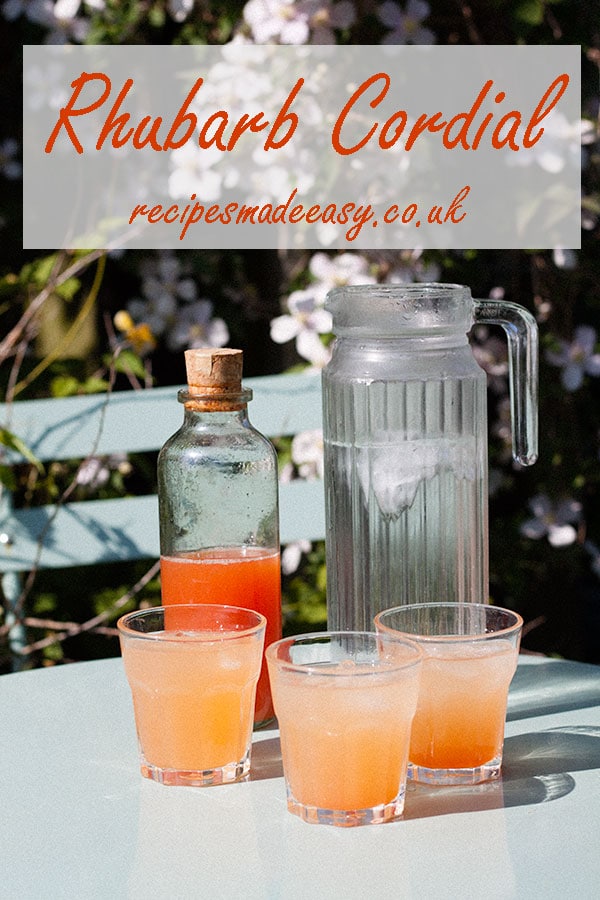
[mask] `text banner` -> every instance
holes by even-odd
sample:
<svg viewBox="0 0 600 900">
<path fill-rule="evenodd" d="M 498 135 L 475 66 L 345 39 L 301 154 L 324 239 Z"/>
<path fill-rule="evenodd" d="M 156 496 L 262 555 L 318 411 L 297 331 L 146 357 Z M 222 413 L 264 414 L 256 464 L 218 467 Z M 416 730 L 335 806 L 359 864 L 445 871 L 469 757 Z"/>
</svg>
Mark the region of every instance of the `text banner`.
<svg viewBox="0 0 600 900">
<path fill-rule="evenodd" d="M 580 245 L 580 48 L 569 46 L 384 46 L 260 46 L 234 43 L 220 47 L 31 46 L 24 48 L 24 247 L 232 248 L 542 248 Z"/>
</svg>

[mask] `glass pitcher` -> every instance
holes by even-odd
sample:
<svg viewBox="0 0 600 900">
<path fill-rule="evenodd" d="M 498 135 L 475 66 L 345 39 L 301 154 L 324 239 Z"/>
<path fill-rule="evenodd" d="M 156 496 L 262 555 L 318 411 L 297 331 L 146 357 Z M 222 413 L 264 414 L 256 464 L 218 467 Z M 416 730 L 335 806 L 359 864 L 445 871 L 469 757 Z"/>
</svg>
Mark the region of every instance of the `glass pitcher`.
<svg viewBox="0 0 600 900">
<path fill-rule="evenodd" d="M 323 373 L 328 629 L 371 630 L 376 612 L 401 604 L 432 601 L 488 602 L 487 378 L 471 353 L 467 333 L 475 323 L 500 324 L 508 336 L 514 459 L 526 466 L 537 459 L 537 328 L 533 315 L 514 303 L 472 299 L 469 288 L 460 285 L 432 284 L 348 286 L 330 291 L 326 304 L 333 317 L 334 344 L 331 359 Z"/>
</svg>

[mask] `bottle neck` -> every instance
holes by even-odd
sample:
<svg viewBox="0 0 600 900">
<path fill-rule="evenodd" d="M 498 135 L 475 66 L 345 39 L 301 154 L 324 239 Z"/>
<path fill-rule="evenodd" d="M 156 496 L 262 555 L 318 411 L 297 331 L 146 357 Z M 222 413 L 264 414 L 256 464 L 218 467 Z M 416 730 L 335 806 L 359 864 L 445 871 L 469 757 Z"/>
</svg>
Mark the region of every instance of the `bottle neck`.
<svg viewBox="0 0 600 900">
<path fill-rule="evenodd" d="M 252 391 L 248 389 L 243 389 L 233 392 L 229 392 L 218 389 L 211 389 L 205 388 L 199 389 L 189 388 L 178 391 L 178 399 L 184 406 L 186 419 L 189 415 L 196 416 L 200 414 L 222 415 L 229 420 L 233 417 L 238 417 L 242 413 L 242 418 L 247 418 L 247 404 L 252 397 Z"/>
<path fill-rule="evenodd" d="M 185 404 L 184 409 L 184 425 L 193 428 L 209 428 L 213 430 L 221 428 L 226 429 L 238 426 L 247 426 L 249 422 L 248 418 L 247 405 L 244 405 L 236 409 L 199 409 L 189 404 Z"/>
</svg>

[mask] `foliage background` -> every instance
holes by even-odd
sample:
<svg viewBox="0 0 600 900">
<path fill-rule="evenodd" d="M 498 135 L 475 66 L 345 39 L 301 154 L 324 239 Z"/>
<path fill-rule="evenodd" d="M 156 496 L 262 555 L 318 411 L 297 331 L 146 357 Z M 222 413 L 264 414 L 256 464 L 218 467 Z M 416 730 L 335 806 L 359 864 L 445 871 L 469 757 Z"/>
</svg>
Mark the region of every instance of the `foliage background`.
<svg viewBox="0 0 600 900">
<path fill-rule="evenodd" d="M 497 296 L 523 304 L 535 314 L 540 328 L 540 461 L 531 469 L 518 469 L 509 457 L 506 348 L 499 335 L 480 327 L 472 335 L 474 353 L 489 374 L 491 599 L 522 612 L 527 626 L 522 646 L 529 650 L 600 663 L 600 358 L 597 340 L 600 327 L 600 167 L 599 118 L 600 7 L 583 0 L 489 0 L 485 2 L 341 0 L 256 0 L 213 3 L 200 0 L 5 0 L 0 7 L 0 391 L 8 402 L 30 398 L 179 384 L 184 380 L 182 349 L 195 344 L 240 346 L 245 352 L 245 375 L 267 374 L 298 366 L 321 367 L 327 359 L 330 334 L 322 299 L 328 286 L 346 282 L 439 280 L 469 284 L 475 297 Z M 102 261 L 51 250 L 41 254 L 23 251 L 21 244 L 22 45 L 46 42 L 184 44 L 234 41 L 302 43 L 562 43 L 582 46 L 582 121 L 572 139 L 582 150 L 582 249 L 486 251 L 351 253 L 341 254 L 213 251 L 114 253 Z M 30 646 L 26 664 L 46 664 L 118 653 L 113 626 L 118 611 L 159 597 L 159 581 L 151 569 L 143 589 L 130 595 L 132 587 L 149 572 L 149 563 L 70 573 L 36 573 L 24 609 Z M 18 505 L 48 502 L 67 490 L 74 499 L 154 490 L 154 458 L 114 458 L 48 464 L 42 472 L 34 464 L 20 466 L 13 475 L 0 467 L 4 490 L 12 486 Z M 288 632 L 321 626 L 325 615 L 323 546 L 288 547 L 285 554 L 284 605 Z M 282 477 L 314 477 L 322 463 L 319 435 L 305 434 L 280 446 Z M 82 623 L 100 614 L 100 628 L 61 640 L 64 622 Z M 4 445 L 19 438 L 0 431 Z M 78 271 L 66 279 L 64 274 L 74 263 Z M 0 665 L 10 666 L 6 646 Z"/>
</svg>

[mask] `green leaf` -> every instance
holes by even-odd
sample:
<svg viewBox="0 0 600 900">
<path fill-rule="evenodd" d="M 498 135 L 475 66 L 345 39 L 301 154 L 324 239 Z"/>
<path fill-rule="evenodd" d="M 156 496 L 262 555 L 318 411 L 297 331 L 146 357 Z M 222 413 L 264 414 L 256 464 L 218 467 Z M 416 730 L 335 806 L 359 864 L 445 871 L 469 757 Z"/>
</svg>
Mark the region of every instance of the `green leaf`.
<svg viewBox="0 0 600 900">
<path fill-rule="evenodd" d="M 148 13 L 148 20 L 151 26 L 156 28 L 160 28 L 164 26 L 165 22 L 165 13 L 163 8 L 156 3 L 153 7 L 151 7 Z"/>
<path fill-rule="evenodd" d="M 544 4 L 543 0 L 524 0 L 516 7 L 515 16 L 519 21 L 532 26 L 539 25 L 543 22 L 544 14 Z"/>
<path fill-rule="evenodd" d="M 17 486 L 17 480 L 13 469 L 9 466 L 0 464 L 0 484 L 4 486 L 9 490 L 16 490 Z"/>
<path fill-rule="evenodd" d="M 73 376 L 67 375 L 60 375 L 53 378 L 50 387 L 51 392 L 53 397 L 66 397 L 75 395 L 79 392 L 81 385 L 78 379 Z"/>
<path fill-rule="evenodd" d="M 26 284 L 31 282 L 39 285 L 43 285 L 47 283 L 53 270 L 56 260 L 56 253 L 36 260 L 27 264 L 21 269 L 20 276 L 20 281 Z"/>
<path fill-rule="evenodd" d="M 33 453 L 27 445 L 16 435 L 5 428 L 0 427 L 0 443 L 9 449 L 19 454 L 35 466 L 40 473 L 43 473 L 44 468 L 41 462 Z"/>
<path fill-rule="evenodd" d="M 91 376 L 84 382 L 82 386 L 84 393 L 88 394 L 103 393 L 109 388 L 109 382 L 99 377 Z"/>
<path fill-rule="evenodd" d="M 318 567 L 316 581 L 317 589 L 324 594 L 326 590 L 326 567 L 324 564 Z"/>
<path fill-rule="evenodd" d="M 81 283 L 78 278 L 72 277 L 61 284 L 57 286 L 55 292 L 62 298 L 68 301 L 72 300 L 73 298 L 79 290 Z"/>
<path fill-rule="evenodd" d="M 57 641 L 55 644 L 52 644 L 44 648 L 43 656 L 47 660 L 55 662 L 60 662 L 64 656 L 64 652 L 60 642 Z"/>
<path fill-rule="evenodd" d="M 55 614 L 58 606 L 57 598 L 56 594 L 48 592 L 41 592 L 38 596 L 34 598 L 33 607 L 33 612 L 35 616 L 42 617 L 46 617 L 50 615 Z"/>
<path fill-rule="evenodd" d="M 142 360 L 132 350 L 123 350 L 115 360 L 114 365 L 116 371 L 127 374 L 130 373 L 141 378 L 145 378 L 146 372 Z"/>
</svg>

